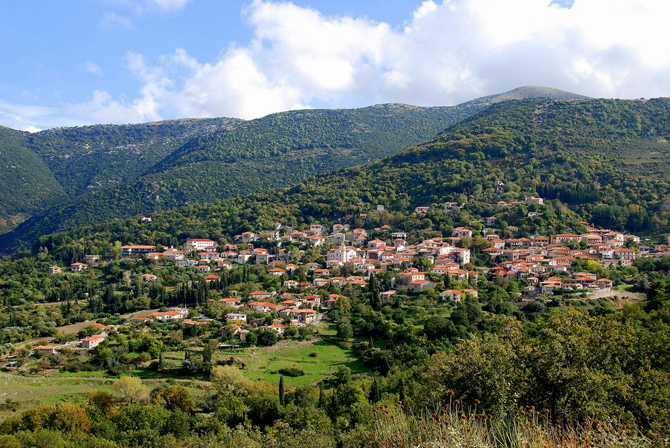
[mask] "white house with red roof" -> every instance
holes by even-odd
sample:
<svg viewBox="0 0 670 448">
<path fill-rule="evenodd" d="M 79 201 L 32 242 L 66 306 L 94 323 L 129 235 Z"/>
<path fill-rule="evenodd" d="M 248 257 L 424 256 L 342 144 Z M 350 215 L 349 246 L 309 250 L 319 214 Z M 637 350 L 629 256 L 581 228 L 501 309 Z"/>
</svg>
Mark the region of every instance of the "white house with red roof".
<svg viewBox="0 0 670 448">
<path fill-rule="evenodd" d="M 81 347 L 87 349 L 92 349 L 96 347 L 105 340 L 105 337 L 101 335 L 93 335 L 88 337 L 81 340 Z"/>
<path fill-rule="evenodd" d="M 70 269 L 74 272 L 81 272 L 87 269 L 88 267 L 88 265 L 83 263 L 74 263 L 70 265 Z"/>
<path fill-rule="evenodd" d="M 212 247 L 216 248 L 218 242 L 208 239 L 190 239 L 186 241 L 185 248 L 189 250 L 203 251 L 208 248 Z"/>
</svg>

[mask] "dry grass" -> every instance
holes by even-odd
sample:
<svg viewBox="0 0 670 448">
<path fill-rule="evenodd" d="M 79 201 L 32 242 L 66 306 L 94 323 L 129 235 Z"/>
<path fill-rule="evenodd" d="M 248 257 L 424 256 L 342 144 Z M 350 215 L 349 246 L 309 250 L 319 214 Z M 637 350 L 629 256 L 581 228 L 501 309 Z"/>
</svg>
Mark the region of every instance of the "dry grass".
<svg viewBox="0 0 670 448">
<path fill-rule="evenodd" d="M 615 423 L 593 419 L 582 422 L 555 423 L 550 420 L 547 413 L 538 412 L 532 408 L 497 417 L 465 411 L 456 402 L 437 414 L 418 417 L 406 414 L 400 402 L 393 407 L 385 405 L 375 411 L 380 418 L 373 423 L 372 443 L 381 448 L 521 448 L 628 448 L 665 447 L 669 442 L 655 436 L 653 432 L 644 435 L 638 430 Z"/>
</svg>

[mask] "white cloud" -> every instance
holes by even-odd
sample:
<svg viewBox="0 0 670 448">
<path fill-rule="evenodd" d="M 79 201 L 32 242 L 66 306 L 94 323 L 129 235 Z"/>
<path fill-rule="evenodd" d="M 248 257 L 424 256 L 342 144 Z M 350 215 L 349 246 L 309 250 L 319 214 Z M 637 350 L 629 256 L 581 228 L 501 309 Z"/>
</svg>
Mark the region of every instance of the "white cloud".
<svg viewBox="0 0 670 448">
<path fill-rule="evenodd" d="M 21 131 L 26 131 L 32 133 L 38 132 L 42 129 L 40 129 L 32 125 L 29 125 L 22 127 Z"/>
<path fill-rule="evenodd" d="M 0 121 L 5 125 L 11 128 L 32 131 L 33 128 L 39 130 L 38 127 L 50 127 L 42 125 L 61 111 L 55 108 L 30 105 L 16 104 L 0 100 Z"/>
<path fill-rule="evenodd" d="M 149 0 L 150 3 L 154 4 L 163 9 L 167 10 L 171 10 L 183 8 L 190 0 Z"/>
<path fill-rule="evenodd" d="M 94 74 L 103 74 L 102 70 L 98 65 L 93 62 L 89 61 L 87 61 L 84 65 L 84 69 L 88 72 Z"/>
<path fill-rule="evenodd" d="M 431 0 L 419 4 L 407 22 L 399 29 L 363 18 L 325 16 L 316 10 L 288 3 L 254 0 L 243 12 L 243 17 L 254 32 L 254 38 L 245 45 L 228 47 L 217 61 L 198 61 L 182 49 L 148 63 L 141 55 L 129 55 L 128 65 L 141 83 L 140 95 L 134 100 L 114 99 L 104 92 L 98 92 L 80 109 L 94 118 L 105 118 L 111 121 L 149 120 L 165 117 L 231 116 L 252 118 L 283 110 L 313 106 L 352 107 L 382 102 L 404 102 L 422 105 L 449 105 L 524 85 L 544 85 L 593 96 L 615 97 L 668 96 L 667 81 L 670 71 L 670 53 L 664 47 L 670 36 L 670 29 L 663 22 L 670 12 L 670 3 L 639 0 L 578 0 L 551 4 L 551 0 L 446 0 L 439 4 Z M 183 7 L 184 0 L 164 1 L 164 7 Z"/>
<path fill-rule="evenodd" d="M 100 26 L 104 28 L 110 29 L 119 26 L 125 28 L 132 28 L 132 20 L 127 17 L 119 15 L 113 12 L 108 12 L 104 14 L 103 18 L 100 22 Z"/>
</svg>

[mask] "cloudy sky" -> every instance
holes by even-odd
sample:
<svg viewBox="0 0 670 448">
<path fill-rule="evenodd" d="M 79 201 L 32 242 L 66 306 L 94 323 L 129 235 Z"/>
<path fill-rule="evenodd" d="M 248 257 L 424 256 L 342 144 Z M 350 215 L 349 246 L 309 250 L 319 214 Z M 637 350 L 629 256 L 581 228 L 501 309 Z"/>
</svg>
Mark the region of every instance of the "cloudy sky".
<svg viewBox="0 0 670 448">
<path fill-rule="evenodd" d="M 528 85 L 549 86 L 590 96 L 629 98 L 670 96 L 670 29 L 666 22 L 670 14 L 670 2 L 655 0 L 325 0 L 302 1 L 242 0 L 61 0 L 4 2 L 0 19 L 0 125 L 23 130 L 102 123 L 134 123 L 174 118 L 228 116 L 248 119 L 297 108 L 350 108 L 390 102 L 424 105 L 450 105 Z"/>
</svg>

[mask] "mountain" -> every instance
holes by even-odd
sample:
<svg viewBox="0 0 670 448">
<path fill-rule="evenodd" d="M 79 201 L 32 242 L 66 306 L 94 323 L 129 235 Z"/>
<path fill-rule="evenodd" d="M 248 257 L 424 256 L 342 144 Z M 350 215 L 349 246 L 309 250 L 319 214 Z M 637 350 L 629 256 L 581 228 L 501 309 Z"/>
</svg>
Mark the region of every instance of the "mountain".
<svg viewBox="0 0 670 448">
<path fill-rule="evenodd" d="M 481 97 L 474 100 L 463 103 L 461 105 L 477 105 L 481 106 L 489 105 L 504 101 L 538 98 L 557 99 L 561 100 L 576 99 L 589 99 L 589 97 L 553 88 L 536 86 L 523 86 L 507 92 Z"/>
<path fill-rule="evenodd" d="M 183 205 L 216 200 L 250 193 L 262 189 L 293 185 L 312 175 L 377 160 L 433 137 L 448 127 L 489 107 L 492 100 L 455 106 L 427 108 L 397 104 L 387 104 L 352 110 L 304 110 L 280 113 L 247 122 L 215 118 L 209 121 L 181 120 L 143 125 L 103 126 L 54 130 L 36 134 L 31 142 L 33 151 L 41 155 L 67 190 L 71 200 L 31 219 L 14 233 L 0 240 L 0 245 L 22 240 L 80 225 L 117 219 L 138 214 L 146 214 Z M 581 96 L 551 89 L 531 87 L 519 89 L 513 97 L 550 95 L 577 98 Z"/>
<path fill-rule="evenodd" d="M 124 125 L 99 125 L 69 128 L 56 128 L 28 135 L 28 148 L 41 157 L 63 187 L 70 198 L 75 198 L 91 192 L 131 180 L 143 174 L 155 165 L 187 142 L 211 134 L 217 134 L 232 130 L 244 120 L 223 118 L 210 119 L 182 119 L 140 124 Z"/>
<path fill-rule="evenodd" d="M 57 204 L 67 200 L 68 196 L 51 171 L 41 158 L 26 147 L 28 133 L 14 130 L 0 126 L 0 234 L 10 230 L 34 213 L 43 211 Z"/>
<path fill-rule="evenodd" d="M 670 185 L 666 176 L 670 165 L 670 99 L 635 101 L 613 100 L 558 100 L 532 99 L 497 103 L 484 111 L 454 126 L 434 139 L 375 162 L 311 177 L 291 188 L 261 191 L 247 196 L 178 208 L 153 215 L 152 222 L 140 225 L 132 219 L 74 229 L 68 232 L 40 238 L 33 248 L 45 247 L 51 252 L 69 244 L 90 244 L 89 250 L 102 250 L 111 242 L 172 245 L 193 237 L 225 240 L 235 233 L 268 229 L 277 221 L 296 227 L 318 220 L 345 221 L 357 226 L 388 222 L 398 230 L 430 232 L 435 236 L 449 236 L 451 230 L 442 214 L 434 211 L 423 217 L 414 213 L 416 206 L 431 206 L 432 210 L 442 210 L 445 200 L 466 204 L 460 221 L 449 225 L 468 225 L 473 220 L 495 215 L 506 222 L 520 226 L 521 235 L 573 233 L 582 220 L 607 228 L 656 236 L 670 233 Z M 526 213 L 534 207 L 498 208 L 498 201 L 521 202 L 529 195 L 539 195 L 551 204 L 551 211 L 532 219 Z M 391 212 L 373 213 L 376 205 L 384 205 Z M 362 219 L 361 212 L 370 214 Z"/>
<path fill-rule="evenodd" d="M 102 182 L 111 183 L 122 175 L 130 177 L 141 168 L 132 166 L 134 148 L 122 153 L 116 168 L 100 163 L 100 175 L 91 168 L 99 166 L 93 162 L 106 156 L 107 146 L 99 143 L 97 151 L 90 154 L 90 139 L 76 146 L 76 162 L 69 172 L 58 149 L 38 150 L 64 179 L 71 173 L 76 184 L 70 191 L 74 194 L 88 188 L 91 192 L 71 200 L 29 220 L 8 239 L 26 239 L 79 225 L 108 221 L 138 214 L 145 214 L 198 202 L 204 202 L 246 194 L 265 188 L 289 186 L 311 175 L 377 160 L 432 137 L 454 123 L 482 110 L 480 106 L 454 107 L 420 107 L 397 104 L 387 104 L 352 110 L 308 110 L 285 112 L 246 122 L 236 122 L 229 131 L 191 139 L 148 170 L 146 174 L 104 189 L 90 188 L 96 178 L 95 186 Z M 159 158 L 156 152 L 147 151 L 159 145 L 145 145 L 144 160 Z M 81 167 L 86 176 L 77 176 L 76 167 Z M 144 163 L 137 157 L 137 166 Z M 75 133 L 71 142 L 80 137 Z M 118 145 L 118 139 L 109 139 Z M 160 144 L 166 147 L 165 138 Z"/>
</svg>

